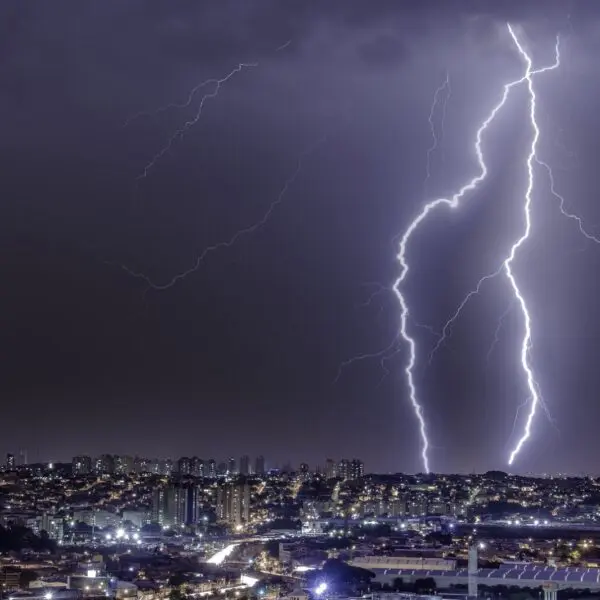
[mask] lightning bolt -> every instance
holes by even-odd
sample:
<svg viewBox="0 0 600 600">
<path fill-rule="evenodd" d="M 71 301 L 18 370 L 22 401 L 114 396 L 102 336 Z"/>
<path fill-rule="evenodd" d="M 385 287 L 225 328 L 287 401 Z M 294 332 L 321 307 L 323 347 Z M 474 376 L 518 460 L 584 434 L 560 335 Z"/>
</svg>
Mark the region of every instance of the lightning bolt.
<svg viewBox="0 0 600 600">
<path fill-rule="evenodd" d="M 385 367 L 385 362 L 394 356 L 398 351 L 398 334 L 392 339 L 391 343 L 382 349 L 374 352 L 366 353 L 355 356 L 340 363 L 336 376 L 333 381 L 335 385 L 339 380 L 345 369 L 355 363 L 369 359 L 380 358 L 380 364 L 386 375 L 390 373 Z"/>
<path fill-rule="evenodd" d="M 445 342 L 451 333 L 453 326 L 460 316 L 464 307 L 473 297 L 479 294 L 484 283 L 494 278 L 500 274 L 504 268 L 503 263 L 497 270 L 482 277 L 478 282 L 475 288 L 468 293 L 461 302 L 456 310 L 444 325 L 442 329 L 441 334 L 432 349 L 429 355 L 429 364 L 430 366 L 436 353 Z"/>
<path fill-rule="evenodd" d="M 358 305 L 359 308 L 369 307 L 377 297 L 384 294 L 389 293 L 390 289 L 382 284 L 378 282 L 366 282 L 362 287 L 368 287 L 375 288 L 373 292 L 370 293 L 368 297 L 365 301 Z"/>
<path fill-rule="evenodd" d="M 421 440 L 421 456 L 425 471 L 430 473 L 428 454 L 429 443 L 426 425 L 414 378 L 414 369 L 417 358 L 417 348 L 415 339 L 408 332 L 408 321 L 410 317 L 410 311 L 402 289 L 409 272 L 409 264 L 407 260 L 407 248 L 412 237 L 429 215 L 440 207 L 457 208 L 466 194 L 475 190 L 486 177 L 488 172 L 482 149 L 482 137 L 506 102 L 512 88 L 526 81 L 531 99 L 530 115 L 534 130 L 531 150 L 527 160 L 529 181 L 525 197 L 525 229 L 523 234 L 513 245 L 507 257 L 497 270 L 481 279 L 474 290 L 470 292 L 443 329 L 440 345 L 454 322 L 458 317 L 470 298 L 478 293 L 483 283 L 504 271 L 510 282 L 514 293 L 525 316 L 525 332 L 522 345 L 521 360 L 527 379 L 527 383 L 532 400 L 531 409 L 523 436 L 509 458 L 510 465 L 530 434 L 531 423 L 540 398 L 534 376 L 529 364 L 529 352 L 531 341 L 531 320 L 523 297 L 516 282 L 512 269 L 512 264 L 519 249 L 528 237 L 531 230 L 530 209 L 533 186 L 533 169 L 532 165 L 539 136 L 539 129 L 535 121 L 535 95 L 531 76 L 557 68 L 560 63 L 558 40 L 556 47 L 556 59 L 553 65 L 536 70 L 532 70 L 532 61 L 523 49 L 511 26 L 506 25 L 521 57 L 526 61 L 526 72 L 521 77 L 504 85 L 500 101 L 496 104 L 477 130 L 474 148 L 480 172 L 449 198 L 439 198 L 425 204 L 421 211 L 409 225 L 401 237 L 397 259 L 401 267 L 400 274 L 393 286 L 400 308 L 400 336 L 408 347 L 408 360 L 404 369 L 409 395 L 409 399 L 418 422 Z"/>
<path fill-rule="evenodd" d="M 291 38 L 290 40 L 289 40 L 281 45 L 277 48 L 276 48 L 275 52 L 279 52 L 287 48 L 292 42 Z"/>
<path fill-rule="evenodd" d="M 447 103 L 451 93 L 449 74 L 447 71 L 445 79 L 436 89 L 433 98 L 428 119 L 432 141 L 431 146 L 427 149 L 426 158 L 426 174 L 424 182 L 424 190 L 427 194 L 427 185 L 431 176 L 431 157 L 437 148 L 444 136 L 445 120 Z M 441 94 L 447 90 L 442 106 L 441 133 L 440 137 L 438 138 L 434 121 L 435 113 L 439 100 Z"/>
<path fill-rule="evenodd" d="M 440 126 L 441 130 L 441 139 L 443 139 L 445 134 L 445 126 L 447 107 L 449 101 L 452 93 L 452 89 L 451 89 L 449 73 L 447 72 L 446 80 L 447 88 L 447 93 L 443 102 L 442 107 L 442 114 Z M 442 148 L 442 164 L 444 161 L 445 156 Z"/>
<path fill-rule="evenodd" d="M 474 289 L 468 293 L 450 318 L 444 325 L 436 343 L 430 353 L 429 358 L 429 364 L 430 366 L 435 355 L 451 334 L 453 326 L 458 319 L 464 307 L 472 297 L 480 293 L 482 284 L 500 274 L 504 268 L 503 263 L 496 271 L 481 278 Z M 587 231 L 582 218 L 576 214 L 568 211 L 565 207 L 566 201 L 564 197 L 556 191 L 553 172 L 550 166 L 535 155 L 534 160 L 546 170 L 549 178 L 551 194 L 559 201 L 559 209 L 562 215 L 571 220 L 575 221 L 580 232 L 586 239 L 600 245 L 600 239 Z M 498 333 L 504 319 L 510 311 L 512 307 L 512 302 L 499 319 L 498 325 L 493 342 L 487 354 L 488 359 L 498 341 Z"/>
<path fill-rule="evenodd" d="M 138 181 L 147 177 L 150 172 L 164 155 L 170 151 L 173 145 L 177 140 L 182 138 L 188 130 L 198 123 L 202 115 L 205 104 L 208 100 L 216 98 L 220 91 L 222 86 L 238 73 L 247 68 L 257 67 L 259 63 L 240 63 L 224 77 L 219 79 L 214 78 L 206 80 L 196 85 L 190 92 L 187 99 L 184 103 L 178 104 L 173 103 L 160 108 L 153 112 L 146 112 L 137 114 L 126 121 L 125 126 L 129 125 L 132 121 L 145 116 L 153 116 L 171 109 L 184 109 L 189 107 L 192 103 L 196 95 L 199 91 L 207 86 L 212 85 L 213 87 L 212 91 L 203 94 L 200 100 L 196 111 L 193 117 L 188 120 L 169 137 L 166 143 L 145 166 L 142 173 L 137 178 Z"/>
<path fill-rule="evenodd" d="M 524 298 L 517 283 L 513 270 L 513 264 L 518 251 L 528 238 L 531 230 L 531 212 L 532 194 L 534 187 L 534 164 L 540 135 L 540 131 L 536 118 L 536 95 L 533 82 L 532 60 L 521 44 L 510 25 L 508 25 L 509 32 L 521 56 L 526 64 L 526 74 L 527 88 L 530 100 L 529 105 L 529 115 L 533 134 L 529 152 L 526 163 L 527 167 L 528 179 L 525 195 L 524 212 L 525 227 L 522 234 L 513 245 L 508 256 L 504 262 L 505 272 L 522 312 L 524 320 L 524 332 L 521 348 L 521 364 L 525 374 L 530 397 L 530 408 L 526 420 L 524 430 L 516 445 L 509 455 L 508 464 L 512 465 L 516 457 L 525 443 L 530 437 L 532 424 L 538 405 L 541 401 L 538 384 L 535 379 L 530 362 L 530 353 L 532 340 L 531 333 L 531 318 Z M 558 68 L 560 64 L 559 39 L 557 38 L 555 50 L 556 59 L 554 64 L 543 70 L 547 71 Z"/>
<path fill-rule="evenodd" d="M 559 201 L 559 209 L 562 215 L 569 219 L 575 221 L 581 234 L 587 239 L 597 244 L 600 244 L 600 239 L 592 234 L 591 234 L 586 230 L 582 219 L 577 215 L 568 211 L 565 207 L 566 202 L 563 196 L 556 191 L 554 176 L 551 167 L 545 162 L 540 159 L 536 155 L 535 159 L 538 164 L 544 167 L 547 172 L 549 178 L 551 194 Z"/>
<path fill-rule="evenodd" d="M 514 305 L 514 300 L 511 301 L 506 308 L 499 318 L 497 324 L 496 328 L 494 332 L 494 336 L 491 344 L 486 355 L 486 364 L 488 364 L 492 354 L 496 346 L 500 341 L 499 337 L 504 321 L 509 314 L 512 309 Z"/>
<path fill-rule="evenodd" d="M 166 290 L 196 271 L 208 255 L 219 250 L 232 247 L 240 238 L 254 233 L 261 229 L 269 220 L 273 213 L 283 202 L 290 188 L 301 173 L 305 159 L 312 154 L 326 141 L 327 137 L 323 136 L 302 152 L 297 160 L 295 170 L 286 180 L 279 193 L 259 219 L 249 226 L 239 230 L 228 239 L 207 247 L 199 254 L 191 267 L 171 278 L 168 282 L 160 284 L 153 282 L 147 275 L 133 270 L 124 265 L 120 265 L 122 269 L 134 278 L 142 279 L 148 284 L 149 288 L 157 291 Z"/>
<path fill-rule="evenodd" d="M 439 145 L 444 136 L 444 132 L 447 104 L 451 94 L 449 72 L 446 71 L 445 79 L 436 89 L 433 96 L 428 117 L 428 121 L 432 142 L 426 153 L 426 174 L 423 184 L 425 192 L 431 175 L 431 157 Z M 397 334 L 389 345 L 378 351 L 356 355 L 344 361 L 339 364 L 337 373 L 333 381 L 334 384 L 338 382 L 344 370 L 354 363 L 370 359 L 379 358 L 384 375 L 381 381 L 389 374 L 389 370 L 385 367 L 385 362 L 395 356 L 399 351 L 397 344 L 401 335 Z M 385 286 L 377 281 L 366 284 L 377 288 L 374 292 L 370 294 L 366 301 L 359 306 L 363 307 L 370 306 L 374 299 L 382 294 L 392 292 L 390 285 Z M 436 109 L 439 103 L 441 93 L 448 90 L 442 103 L 441 134 L 438 139 L 434 120 Z M 425 329 L 437 338 L 441 336 L 431 326 L 414 322 L 415 326 Z"/>
</svg>

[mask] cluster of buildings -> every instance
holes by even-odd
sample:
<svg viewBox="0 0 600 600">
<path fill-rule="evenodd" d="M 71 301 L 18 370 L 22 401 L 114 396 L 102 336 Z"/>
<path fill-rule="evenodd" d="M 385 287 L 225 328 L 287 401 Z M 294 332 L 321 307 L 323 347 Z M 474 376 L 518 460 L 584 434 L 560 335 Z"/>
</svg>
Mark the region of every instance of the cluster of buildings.
<svg viewBox="0 0 600 600">
<path fill-rule="evenodd" d="M 216 500 L 214 506 L 210 506 L 203 510 L 204 504 L 200 487 L 196 485 L 179 483 L 159 486 L 153 491 L 151 509 L 145 516 L 144 524 L 158 524 L 164 529 L 201 525 L 204 529 L 210 513 L 220 523 L 224 523 L 236 528 L 250 523 L 251 505 L 251 485 L 247 483 L 226 482 L 216 488 Z M 124 514 L 124 519 L 130 515 Z"/>
<path fill-rule="evenodd" d="M 355 458 L 351 460 L 347 459 L 341 459 L 338 463 L 329 457 L 326 462 L 324 473 L 327 478 L 329 479 L 338 477 L 344 480 L 355 479 L 361 479 L 364 475 L 364 463 L 360 460 Z"/>
<path fill-rule="evenodd" d="M 205 461 L 197 457 L 183 457 L 176 461 L 169 459 L 149 459 L 135 456 L 103 454 L 95 458 L 86 455 L 76 456 L 72 458 L 72 471 L 74 475 L 87 475 L 91 474 L 112 475 L 130 475 L 136 473 L 149 473 L 168 476 L 177 473 L 201 477 L 216 477 L 218 473 L 228 473 L 228 468 L 227 464 L 217 466 L 216 460 L 212 459 Z"/>
<path fill-rule="evenodd" d="M 53 544 L 58 550 L 54 573 L 67 588 L 125 597 L 132 589 L 123 582 L 133 570 L 137 596 L 152 574 L 167 590 L 172 573 L 194 573 L 200 563 L 216 566 L 227 560 L 248 579 L 257 579 L 267 572 L 297 580 L 298 574 L 320 568 L 327 559 L 336 558 L 375 573 L 378 586 L 422 585 L 422 578 L 434 579 L 439 586 L 516 585 L 515 581 L 564 581 L 564 586 L 600 589 L 600 480 L 594 478 L 520 477 L 497 472 L 474 475 L 366 475 L 360 459 L 327 460 L 322 470 L 303 463 L 296 469 L 266 470 L 262 457 L 227 461 L 222 465 L 188 456 L 169 463 L 124 456 L 102 455 L 95 460 L 81 455 L 66 464 L 18 465 L 11 458 L 0 472 L 0 526 L 26 528 L 39 536 L 35 545 L 47 553 Z M 95 552 L 109 556 L 117 575 L 106 573 L 106 566 L 91 567 L 82 576 L 80 566 Z M 15 585 L 10 571 L 4 570 L 0 551 L 0 583 Z M 211 593 L 215 585 L 203 571 L 201 593 Z M 267 541 L 279 541 L 278 554 L 267 549 Z M 40 557 L 37 572 L 45 571 L 47 560 Z M 114 577 L 123 583 L 119 589 L 109 587 Z M 237 590 L 229 579 L 221 587 Z M 46 577 L 44 587 L 53 583 Z"/>
<path fill-rule="evenodd" d="M 85 455 L 75 456 L 72 460 L 72 470 L 74 475 L 103 474 L 120 474 L 149 473 L 168 476 L 175 474 L 213 478 L 218 476 L 238 474 L 243 475 L 262 475 L 266 473 L 264 456 L 257 456 L 253 463 L 247 455 L 242 456 L 238 461 L 231 457 L 225 461 L 218 462 L 214 459 L 202 459 L 196 456 L 190 457 L 182 457 L 177 460 L 154 458 L 150 459 L 136 456 L 103 454 L 95 458 Z M 8 470 L 15 467 L 13 454 L 7 456 L 6 466 Z M 12 457 L 11 463 L 8 458 Z"/>
<path fill-rule="evenodd" d="M 72 475 L 88 475 L 92 474 L 109 475 L 125 475 L 147 473 L 170 476 L 175 474 L 211 478 L 227 475 L 265 475 L 267 471 L 265 458 L 261 454 L 252 460 L 250 456 L 244 455 L 237 460 L 231 457 L 226 460 L 217 462 L 214 458 L 203 459 L 196 456 L 190 457 L 185 456 L 175 460 L 168 458 L 149 458 L 127 455 L 116 455 L 107 453 L 97 456 L 79 455 L 72 458 Z M 324 467 L 317 466 L 313 469 L 306 463 L 300 463 L 298 469 L 293 469 L 289 462 L 276 471 L 289 473 L 296 471 L 307 475 L 312 473 L 324 475 L 328 479 L 338 477 L 345 480 L 352 479 L 359 479 L 364 476 L 364 463 L 359 459 L 342 459 L 338 461 L 328 458 Z M 6 455 L 4 470 L 11 471 L 19 467 L 26 466 L 26 453 L 21 452 L 18 460 L 12 452 Z"/>
<path fill-rule="evenodd" d="M 289 465 L 283 470 L 266 470 L 264 456 L 257 456 L 253 462 L 248 455 L 217 464 L 214 459 L 205 461 L 197 457 L 182 457 L 174 461 L 167 459 L 148 459 L 124 455 L 103 454 L 95 458 L 84 455 L 75 456 L 70 463 L 16 465 L 13 455 L 8 455 L 4 469 L 0 473 L 0 486 L 4 480 L 11 491 L 0 505 L 0 524 L 17 523 L 30 528 L 35 532 L 44 531 L 53 539 L 62 541 L 72 534 L 73 527 L 87 526 L 92 537 L 105 530 L 126 526 L 142 527 L 156 524 L 162 528 L 206 528 L 207 523 L 235 530 L 256 530 L 274 522 L 292 523 L 299 529 L 301 519 L 299 498 L 312 495 L 315 483 L 332 480 L 331 493 L 337 498 L 344 485 L 361 482 L 364 472 L 363 462 L 357 459 L 339 461 L 325 473 L 322 469 L 311 470 L 305 462 L 294 472 Z"/>
<path fill-rule="evenodd" d="M 600 481 L 593 478 L 544 478 L 520 477 L 494 472 L 478 475 L 365 475 L 363 462 L 358 459 L 325 460 L 325 468 L 312 468 L 304 462 L 295 470 L 267 470 L 262 455 L 253 461 L 247 456 L 217 464 L 214 459 L 205 461 L 197 457 L 182 457 L 174 461 L 104 454 L 96 458 L 77 456 L 68 464 L 15 465 L 15 456 L 9 453 L 0 481 L 10 482 L 10 490 L 0 508 L 0 523 L 19 522 L 36 531 L 46 531 L 53 539 L 60 539 L 67 523 L 75 522 L 101 529 L 129 523 L 139 528 L 153 524 L 163 527 L 195 527 L 209 522 L 231 528 L 256 530 L 278 521 L 316 525 L 338 519 L 401 519 L 436 515 L 467 522 L 507 526 L 586 523 L 600 523 Z"/>
</svg>

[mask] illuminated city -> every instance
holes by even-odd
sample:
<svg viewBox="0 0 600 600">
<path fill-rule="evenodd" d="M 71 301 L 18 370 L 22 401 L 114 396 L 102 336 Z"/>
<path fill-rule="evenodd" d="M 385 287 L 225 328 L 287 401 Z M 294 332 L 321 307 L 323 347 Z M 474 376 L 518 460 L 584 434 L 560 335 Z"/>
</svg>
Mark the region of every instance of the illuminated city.
<svg viewBox="0 0 600 600">
<path fill-rule="evenodd" d="M 598 367 L 600 240 L 599 167 L 600 107 L 600 0 L 102 0 L 0 1 L 0 242 L 0 600 L 598 600 L 600 596 L 600 374 Z"/>
<path fill-rule="evenodd" d="M 109 596 L 113 597 L 172 598 L 176 595 L 292 597 L 302 587 L 316 595 L 354 593 L 419 593 L 504 594 L 513 589 L 578 594 L 600 591 L 600 479 L 556 477 L 540 478 L 512 476 L 497 470 L 480 475 L 369 475 L 360 459 L 325 459 L 319 467 L 302 463 L 295 468 L 270 469 L 264 457 L 216 460 L 185 456 L 175 460 L 110 455 L 74 457 L 71 463 L 18 464 L 10 453 L 0 474 L 0 543 L 4 552 L 0 569 L 3 585 L 11 589 L 28 583 L 32 596 L 50 594 L 57 598 Z"/>
</svg>

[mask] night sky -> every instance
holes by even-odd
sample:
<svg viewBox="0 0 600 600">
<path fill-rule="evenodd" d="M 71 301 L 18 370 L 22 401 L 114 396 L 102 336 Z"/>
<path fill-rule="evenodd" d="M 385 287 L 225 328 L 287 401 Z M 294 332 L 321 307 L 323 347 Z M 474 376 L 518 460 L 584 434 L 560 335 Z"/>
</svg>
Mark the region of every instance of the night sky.
<svg viewBox="0 0 600 600">
<path fill-rule="evenodd" d="M 557 189 L 591 232 L 600 234 L 599 103 L 600 7 L 597 2 L 304 0 L 168 1 L 109 0 L 81 2 L 5 0 L 0 6 L 0 391 L 2 402 L 0 452 L 27 450 L 30 460 L 69 460 L 72 455 L 107 452 L 153 456 L 199 455 L 204 458 L 264 454 L 270 467 L 289 461 L 323 465 L 326 458 L 361 457 L 368 471 L 420 471 L 418 431 L 402 375 L 405 349 L 387 363 L 387 378 L 377 359 L 354 363 L 334 384 L 339 364 L 355 355 L 381 351 L 398 332 L 399 308 L 394 296 L 385 290 L 398 274 L 397 238 L 427 199 L 451 193 L 477 172 L 472 144 L 478 123 L 498 100 L 504 83 L 522 74 L 523 66 L 504 27 L 507 19 L 519 26 L 537 63 L 551 63 L 556 33 L 563 41 L 562 68 L 536 81 L 541 128 L 540 156 L 554 168 Z M 561 216 L 543 170 L 537 169 L 532 236 L 514 266 L 533 316 L 533 363 L 552 419 L 538 412 L 532 437 L 515 464 L 515 472 L 599 472 L 600 371 L 598 367 L 600 247 L 582 238 L 575 223 Z M 418 380 L 433 447 L 430 456 L 434 471 L 466 472 L 505 467 L 507 455 L 522 427 L 523 410 L 513 433 L 516 410 L 527 398 L 519 357 L 522 318 L 516 308 L 509 312 L 490 360 L 485 360 L 500 316 L 510 304 L 509 289 L 503 277 L 488 283 L 468 307 L 429 369 L 424 367 L 435 336 L 410 324 L 419 344 Z M 409 256 L 412 270 L 405 289 L 416 321 L 438 330 L 481 276 L 494 270 L 523 226 L 524 161 L 530 140 L 525 89 L 515 91 L 484 142 L 490 177 L 456 212 L 441 211 L 415 236 Z M 134 115 L 185 102 L 192 87 L 207 79 L 224 77 L 241 62 L 259 64 L 236 73 L 204 106 L 201 119 L 140 179 L 146 165 L 197 110 L 202 90 L 186 108 L 173 108 L 125 123 Z M 123 269 L 143 273 L 160 285 L 193 266 L 202 251 L 261 219 L 295 171 L 302 155 L 302 168 L 261 229 L 207 255 L 197 270 L 167 290 L 155 291 Z M 431 157 L 431 178 L 424 190 L 426 153 L 432 142 L 428 119 L 432 97 L 448 70 L 451 84 L 443 140 Z M 434 121 L 441 134 L 440 111 Z"/>
</svg>

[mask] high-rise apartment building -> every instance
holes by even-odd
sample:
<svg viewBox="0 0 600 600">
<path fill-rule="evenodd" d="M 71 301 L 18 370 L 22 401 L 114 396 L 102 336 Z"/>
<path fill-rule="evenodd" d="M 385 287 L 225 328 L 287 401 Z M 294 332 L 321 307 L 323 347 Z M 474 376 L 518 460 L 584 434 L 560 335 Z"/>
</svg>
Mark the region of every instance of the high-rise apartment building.
<svg viewBox="0 0 600 600">
<path fill-rule="evenodd" d="M 195 477 L 205 477 L 204 460 L 195 456 L 191 460 L 191 474 Z"/>
<path fill-rule="evenodd" d="M 134 467 L 136 473 L 146 473 L 151 472 L 151 461 L 146 458 L 136 456 L 134 460 Z"/>
<path fill-rule="evenodd" d="M 114 469 L 116 474 L 127 475 L 132 474 L 135 470 L 135 462 L 133 457 L 128 455 L 114 456 Z"/>
<path fill-rule="evenodd" d="M 114 457 L 109 454 L 103 454 L 97 458 L 94 465 L 94 471 L 98 474 L 113 474 L 115 471 L 115 464 Z"/>
<path fill-rule="evenodd" d="M 73 475 L 86 475 L 92 473 L 92 460 L 90 456 L 81 455 L 73 457 L 72 462 L 72 471 Z"/>
<path fill-rule="evenodd" d="M 302 479 L 308 479 L 310 475 L 309 472 L 309 465 L 306 463 L 301 463 L 299 467 L 299 469 L 300 475 Z"/>
<path fill-rule="evenodd" d="M 161 459 L 159 462 L 159 468 L 160 474 L 170 476 L 173 472 L 174 468 L 173 467 L 173 461 L 170 459 Z"/>
<path fill-rule="evenodd" d="M 232 475 L 237 473 L 236 468 L 236 462 L 234 458 L 230 457 L 227 462 L 227 474 Z"/>
<path fill-rule="evenodd" d="M 5 465 L 7 470 L 14 470 L 15 466 L 15 458 L 14 454 L 10 453 L 6 453 L 6 460 Z"/>
<path fill-rule="evenodd" d="M 217 474 L 216 463 L 215 459 L 210 459 L 208 462 L 208 467 L 207 472 L 208 470 L 207 476 L 210 478 L 215 478 Z"/>
<path fill-rule="evenodd" d="M 350 479 L 350 461 L 347 459 L 343 459 L 339 461 L 337 471 L 337 476 L 344 480 Z"/>
<path fill-rule="evenodd" d="M 154 474 L 160 474 L 161 472 L 161 462 L 160 460 L 156 458 L 151 458 L 153 459 L 148 459 L 147 464 L 147 472 Z"/>
<path fill-rule="evenodd" d="M 177 463 L 177 472 L 181 475 L 190 475 L 191 471 L 191 459 L 187 457 L 181 457 Z"/>
<path fill-rule="evenodd" d="M 249 521 L 250 515 L 250 489 L 248 484 L 239 484 L 229 483 L 222 486 L 218 489 L 216 510 L 217 508 L 217 517 L 220 521 L 225 522 L 233 526 L 240 526 Z"/>
<path fill-rule="evenodd" d="M 196 486 L 181 486 L 172 485 L 160 487 L 156 489 L 153 494 L 152 511 L 152 521 L 159 524 L 163 527 L 177 527 L 186 524 L 193 524 L 197 522 L 199 506 L 198 501 L 198 490 Z"/>
<path fill-rule="evenodd" d="M 260 455 L 256 457 L 255 462 L 255 474 L 261 476 L 265 474 L 265 460 L 264 456 Z"/>
<path fill-rule="evenodd" d="M 327 478 L 338 477 L 344 480 L 354 480 L 359 479 L 364 476 L 364 465 L 362 461 L 356 458 L 351 460 L 345 459 L 341 459 L 336 466 L 332 459 L 327 459 L 325 472 Z"/>
<path fill-rule="evenodd" d="M 245 455 L 240 458 L 239 465 L 239 474 L 242 475 L 249 475 L 250 473 L 250 460 L 248 455 Z"/>
<path fill-rule="evenodd" d="M 52 539 L 61 541 L 63 539 L 64 527 L 64 523 L 63 519 L 44 513 L 39 518 L 40 520 L 39 529 L 47 532 L 48 536 Z"/>
<path fill-rule="evenodd" d="M 329 457 L 326 461 L 325 468 L 325 475 L 327 479 L 335 478 L 337 475 L 337 468 L 336 464 L 334 460 L 330 458 Z"/>
<path fill-rule="evenodd" d="M 364 465 L 361 460 L 354 458 L 350 465 L 350 478 L 355 480 L 364 477 Z"/>
</svg>

